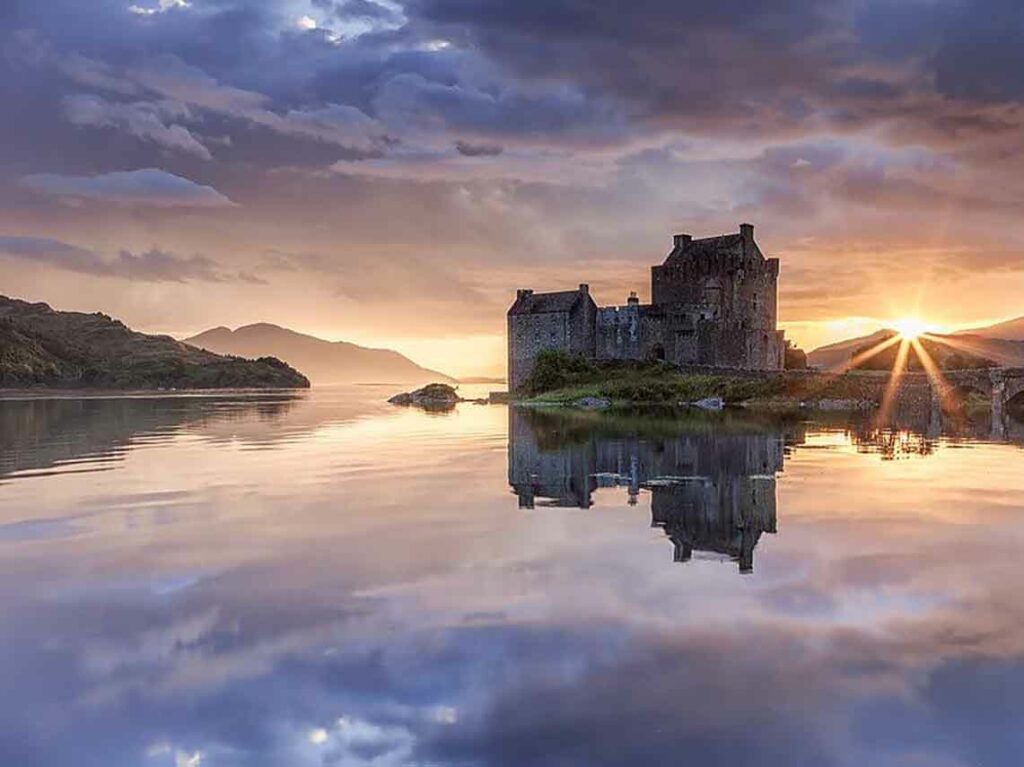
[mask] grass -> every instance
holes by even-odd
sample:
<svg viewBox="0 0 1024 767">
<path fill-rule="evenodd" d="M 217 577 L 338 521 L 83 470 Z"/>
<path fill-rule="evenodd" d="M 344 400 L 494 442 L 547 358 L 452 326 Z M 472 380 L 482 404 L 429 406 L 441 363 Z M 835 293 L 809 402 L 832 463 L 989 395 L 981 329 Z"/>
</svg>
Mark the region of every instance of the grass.
<svg viewBox="0 0 1024 767">
<path fill-rule="evenodd" d="M 734 404 L 757 398 L 773 397 L 781 393 L 783 384 L 777 379 L 685 374 L 666 364 L 655 362 L 615 362 L 596 364 L 561 352 L 545 351 L 539 355 L 532 375 L 524 387 L 528 403 L 539 404 L 565 405 L 585 397 L 607 398 L 614 405 L 675 405 L 681 402 L 690 402 L 709 397 L 720 397 L 727 403 Z"/>
<path fill-rule="evenodd" d="M 741 404 L 768 410 L 783 411 L 804 409 L 806 404 L 822 400 L 842 400 L 854 402 L 875 402 L 879 393 L 878 376 L 864 374 L 831 376 L 793 371 L 784 375 L 738 375 L 687 373 L 663 362 L 610 361 L 596 363 L 558 351 L 547 350 L 539 353 L 533 372 L 522 390 L 526 404 L 566 405 L 586 397 L 609 399 L 614 407 L 637 405 L 675 406 L 709 397 L 720 397 L 729 405 Z"/>
</svg>

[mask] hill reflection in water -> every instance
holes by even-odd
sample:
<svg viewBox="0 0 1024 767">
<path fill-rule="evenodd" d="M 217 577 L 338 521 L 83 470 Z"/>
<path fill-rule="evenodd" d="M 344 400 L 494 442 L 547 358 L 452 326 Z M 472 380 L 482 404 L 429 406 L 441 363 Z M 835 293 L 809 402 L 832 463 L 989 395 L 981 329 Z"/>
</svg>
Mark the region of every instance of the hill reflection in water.
<svg viewBox="0 0 1024 767">
<path fill-rule="evenodd" d="M 8 477 L 38 474 L 103 471 L 114 467 L 134 447 L 161 444 L 186 435 L 214 444 L 233 442 L 251 449 L 269 449 L 299 440 L 325 425 L 348 422 L 384 410 L 384 406 L 368 407 L 366 400 L 352 398 L 353 387 L 319 390 L 315 398 L 305 391 L 238 392 L 234 391 L 194 394 L 151 393 L 132 395 L 61 395 L 0 398 L 0 484 Z"/>
</svg>

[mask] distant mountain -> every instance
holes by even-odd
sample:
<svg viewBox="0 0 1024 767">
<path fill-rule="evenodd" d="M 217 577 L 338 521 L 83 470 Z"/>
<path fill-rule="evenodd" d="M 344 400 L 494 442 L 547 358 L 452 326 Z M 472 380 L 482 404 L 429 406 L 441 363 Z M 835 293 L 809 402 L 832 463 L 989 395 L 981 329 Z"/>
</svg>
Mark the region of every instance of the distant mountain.
<svg viewBox="0 0 1024 767">
<path fill-rule="evenodd" d="M 451 377 L 419 366 L 404 356 L 392 350 L 367 348 L 343 341 L 331 342 L 267 323 L 258 323 L 238 328 L 233 331 L 225 327 L 217 327 L 186 339 L 186 343 L 221 354 L 230 354 L 244 357 L 275 356 L 303 371 L 315 383 L 413 383 L 452 382 Z"/>
<path fill-rule="evenodd" d="M 882 329 L 872 334 L 842 341 L 820 347 L 808 353 L 808 365 L 815 368 L 828 369 L 837 367 L 849 361 L 857 350 L 870 343 L 878 343 L 889 337 L 894 331 L 887 329 Z"/>
<path fill-rule="evenodd" d="M 1011 323 L 1004 323 L 985 329 L 949 335 L 929 334 L 932 340 L 929 344 L 941 354 L 959 352 L 962 357 L 984 358 L 1000 365 L 1013 367 L 1024 366 L 1024 340 L 1009 340 L 980 334 Z M 808 356 L 809 366 L 821 369 L 837 368 L 846 363 L 860 350 L 873 344 L 883 341 L 896 332 L 889 329 L 884 329 L 870 335 L 842 341 L 815 349 Z"/>
<path fill-rule="evenodd" d="M 274 357 L 247 360 L 224 356 L 195 348 L 167 336 L 152 336 L 132 331 L 122 323 L 103 314 L 55 311 L 45 303 L 31 303 L 0 296 L 0 387 L 22 387 L 38 385 L 71 388 L 151 389 L 158 388 L 198 389 L 213 388 L 304 388 L 309 386 L 308 378 Z"/>
<path fill-rule="evenodd" d="M 980 336 L 985 338 L 1015 341 L 1024 341 L 1024 316 L 1014 319 L 995 324 L 990 326 L 962 331 L 954 335 L 965 335 Z"/>
<path fill-rule="evenodd" d="M 990 359 L 1003 366 L 1012 367 L 1019 367 L 1024 366 L 1024 340 L 1011 340 L 970 333 L 957 333 L 957 334 L 936 337 L 942 339 L 948 339 L 947 343 L 957 349 L 972 354 Z"/>
</svg>

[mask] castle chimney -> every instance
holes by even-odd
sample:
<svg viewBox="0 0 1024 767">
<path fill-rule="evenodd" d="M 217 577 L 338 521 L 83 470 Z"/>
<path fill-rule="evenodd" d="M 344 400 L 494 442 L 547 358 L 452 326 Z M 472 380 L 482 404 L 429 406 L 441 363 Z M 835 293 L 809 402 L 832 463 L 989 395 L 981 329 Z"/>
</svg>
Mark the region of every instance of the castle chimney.
<svg viewBox="0 0 1024 767">
<path fill-rule="evenodd" d="M 673 240 L 674 248 L 679 249 L 685 248 L 692 240 L 692 236 L 688 234 L 674 234 Z"/>
<path fill-rule="evenodd" d="M 585 283 L 581 283 L 580 285 L 579 283 L 579 292 L 587 294 L 589 293 L 589 285 Z"/>
<path fill-rule="evenodd" d="M 741 223 L 739 229 L 741 235 L 743 239 L 744 243 L 752 243 L 754 234 L 754 225 L 746 223 Z"/>
<path fill-rule="evenodd" d="M 532 289 L 517 289 L 517 300 L 530 296 L 534 293 Z"/>
<path fill-rule="evenodd" d="M 639 304 L 639 299 L 637 294 L 635 291 L 631 291 L 628 297 L 627 302 L 630 306 Z"/>
</svg>

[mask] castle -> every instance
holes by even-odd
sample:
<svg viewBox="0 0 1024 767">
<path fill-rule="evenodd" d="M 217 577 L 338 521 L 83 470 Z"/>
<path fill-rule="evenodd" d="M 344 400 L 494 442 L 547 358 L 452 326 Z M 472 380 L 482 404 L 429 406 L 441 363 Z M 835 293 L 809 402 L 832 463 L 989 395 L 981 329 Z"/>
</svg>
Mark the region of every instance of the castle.
<svg viewBox="0 0 1024 767">
<path fill-rule="evenodd" d="M 575 291 L 540 293 L 521 289 L 508 312 L 508 370 L 510 390 L 518 390 L 531 373 L 537 354 L 543 349 L 557 349 L 593 360 L 663 360 L 676 365 L 759 370 L 781 370 L 784 363 L 784 332 L 777 330 L 777 291 L 779 260 L 765 257 L 754 240 L 753 225 L 741 223 L 738 234 L 696 239 L 686 234 L 675 234 L 673 247 L 663 264 L 652 267 L 652 302 L 643 306 L 633 292 L 624 307 L 597 307 L 584 283 Z"/>
</svg>

